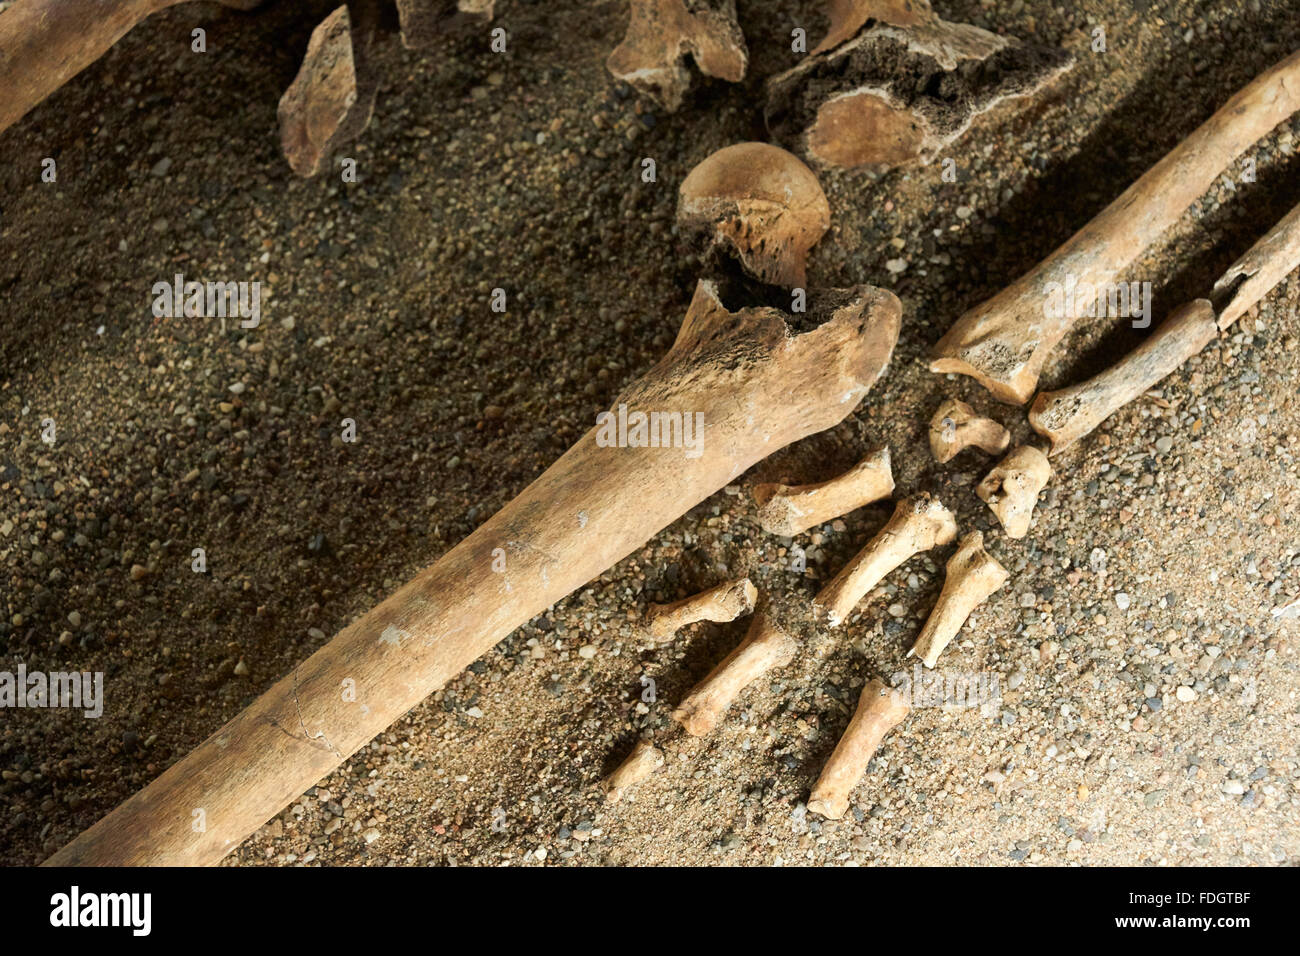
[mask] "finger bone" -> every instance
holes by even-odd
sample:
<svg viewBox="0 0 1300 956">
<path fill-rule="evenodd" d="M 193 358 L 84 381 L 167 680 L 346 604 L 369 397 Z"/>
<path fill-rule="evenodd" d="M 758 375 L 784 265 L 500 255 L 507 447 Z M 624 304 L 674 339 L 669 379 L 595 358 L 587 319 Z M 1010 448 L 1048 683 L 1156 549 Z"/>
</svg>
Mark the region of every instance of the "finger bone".
<svg viewBox="0 0 1300 956">
<path fill-rule="evenodd" d="M 968 403 L 949 398 L 941 404 L 931 420 L 929 438 L 931 450 L 936 460 L 941 463 L 947 462 L 967 447 L 975 446 L 990 454 L 999 454 L 1006 450 L 1010 441 L 1010 435 L 1006 428 L 992 419 L 978 415 Z"/>
<path fill-rule="evenodd" d="M 896 689 L 887 687 L 879 678 L 874 678 L 863 688 L 856 712 L 814 785 L 807 807 L 809 811 L 830 819 L 840 819 L 848 808 L 850 793 L 862 777 L 884 737 L 906 717 L 911 709 L 904 694 Z"/>
<path fill-rule="evenodd" d="M 649 633 L 656 642 L 668 641 L 681 628 L 699 621 L 728 622 L 753 611 L 758 592 L 747 577 L 726 582 L 704 592 L 667 605 L 654 604 L 647 610 L 646 625 Z"/>
<path fill-rule="evenodd" d="M 1009 576 L 1005 568 L 983 549 L 983 533 L 975 531 L 963 536 L 957 551 L 947 563 L 945 581 L 937 602 L 917 640 L 907 655 L 919 657 L 927 667 L 933 668 L 940 654 L 960 630 L 973 610 L 1006 582 Z"/>
<path fill-rule="evenodd" d="M 1052 469 L 1046 455 L 1033 446 L 1019 446 L 1002 459 L 977 486 L 976 493 L 992 509 L 1008 537 L 1019 539 L 1027 534 L 1039 493 L 1050 480 Z"/>
<path fill-rule="evenodd" d="M 797 535 L 808 529 L 891 495 L 894 489 L 889 448 L 882 447 L 870 453 L 863 461 L 842 475 L 820 483 L 798 486 L 770 483 L 757 485 L 753 491 L 755 502 L 759 506 L 758 519 L 762 528 L 769 533 L 789 537 Z"/>
</svg>

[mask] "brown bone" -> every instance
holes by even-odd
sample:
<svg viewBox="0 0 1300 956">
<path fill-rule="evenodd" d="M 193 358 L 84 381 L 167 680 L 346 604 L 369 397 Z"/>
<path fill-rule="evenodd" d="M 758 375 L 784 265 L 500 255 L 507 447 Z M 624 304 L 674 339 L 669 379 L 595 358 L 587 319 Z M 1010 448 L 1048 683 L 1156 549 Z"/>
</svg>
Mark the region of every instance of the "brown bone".
<svg viewBox="0 0 1300 956">
<path fill-rule="evenodd" d="M 735 83 L 744 78 L 749 56 L 736 18 L 735 0 L 631 0 L 630 22 L 625 38 L 607 59 L 607 68 L 612 75 L 653 98 L 669 113 L 677 110 L 690 83 L 690 74 L 681 61 L 690 53 L 702 74 Z"/>
<path fill-rule="evenodd" d="M 1052 287 L 1062 287 L 1070 279 L 1093 288 L 1110 284 L 1199 197 L 1237 156 L 1300 108 L 1300 55 L 1298 51 L 1251 82 L 1087 225 L 1038 266 L 997 295 L 965 313 L 934 347 L 930 369 L 940 373 L 954 372 L 972 376 L 1004 403 L 1023 404 L 1032 396 L 1049 353 L 1072 327 L 1077 315 L 1050 316 L 1046 307 Z M 1074 312 L 1085 310 L 1087 303 L 1079 303 Z"/>
<path fill-rule="evenodd" d="M 693 688 L 672 714 L 672 719 L 679 723 L 687 733 L 693 736 L 703 736 L 711 731 L 734 700 L 751 682 L 771 670 L 789 663 L 798 648 L 798 642 L 772 621 L 766 613 L 756 614 L 744 640 L 707 675 L 705 679 Z"/>
<path fill-rule="evenodd" d="M 299 72 L 280 100 L 278 111 L 283 153 L 296 174 L 307 177 L 319 174 L 337 148 L 359 136 L 370 121 L 378 88 L 378 75 L 372 63 L 372 49 L 377 25 L 378 9 L 368 0 L 339 7 L 315 28 Z"/>
<path fill-rule="evenodd" d="M 0 14 L 0 133 L 7 128 L 106 52 L 142 19 L 184 0 L 20 0 Z M 256 6 L 261 0 L 217 0 L 224 6 L 245 11 Z"/>
<path fill-rule="evenodd" d="M 494 14 L 495 0 L 396 0 L 402 44 L 409 49 L 424 49 L 451 32 L 472 25 L 491 21 Z"/>
<path fill-rule="evenodd" d="M 1160 382 L 1235 321 L 1300 264 L 1300 206 L 1296 207 L 1224 273 L 1214 286 L 1214 297 L 1223 303 L 1217 314 L 1213 302 L 1201 298 L 1183 306 L 1163 322 L 1148 340 L 1114 366 L 1085 381 L 1063 389 L 1039 393 L 1028 416 L 1031 427 L 1051 440 L 1051 455 L 1058 454 L 1097 427 L 1113 413 Z"/>
<path fill-rule="evenodd" d="M 766 307 L 727 311 L 709 283 L 700 283 L 674 345 L 663 359 L 623 392 L 617 401 L 639 409 L 686 409 L 704 414 L 705 430 L 701 456 L 687 459 L 678 448 L 601 447 L 595 427 L 530 486 L 446 555 L 335 637 L 184 758 L 52 857 L 51 865 L 209 864 L 216 862 L 283 807 L 516 628 L 640 547 L 652 536 L 776 449 L 841 422 L 882 373 L 898 336 L 901 307 L 895 295 L 868 286 L 840 292 L 805 318 L 827 319 L 807 332 L 792 334 L 781 312 Z M 493 571 L 497 549 L 507 550 L 505 571 Z M 202 809 L 207 827 L 196 833 L 192 822 Z"/>
<path fill-rule="evenodd" d="M 666 605 L 652 604 L 646 615 L 646 626 L 653 640 L 660 642 L 669 640 L 683 627 L 702 620 L 718 623 L 729 622 L 752 611 L 757 597 L 757 590 L 747 577 L 726 582 L 700 594 Z"/>
<path fill-rule="evenodd" d="M 676 218 L 680 231 L 702 243 L 706 250 L 735 255 L 746 273 L 762 282 L 791 288 L 804 286 L 807 251 L 826 233 L 830 223 L 830 207 L 815 174 L 799 159 L 784 149 L 764 143 L 746 142 L 716 150 L 693 168 L 680 187 Z"/>
<path fill-rule="evenodd" d="M 885 685 L 880 679 L 874 678 L 863 688 L 856 712 L 814 785 L 807 807 L 809 811 L 830 819 L 840 819 L 848 809 L 850 794 L 861 778 L 884 737 L 910 713 L 910 706 L 902 693 Z"/>
<path fill-rule="evenodd" d="M 837 627 L 845 620 L 865 595 L 891 572 L 917 553 L 950 543 L 956 537 L 956 523 L 952 513 L 935 497 L 922 493 L 900 501 L 888 522 L 836 577 L 821 590 L 814 601 L 816 605 L 826 610 L 830 627 Z"/>
<path fill-rule="evenodd" d="M 817 164 L 843 168 L 896 166 L 915 161 L 927 163 L 968 128 L 975 117 L 1010 99 L 1031 95 L 1071 66 L 1073 57 L 1063 50 L 1025 45 L 967 24 L 950 23 L 939 18 L 925 0 L 831 3 L 831 32 L 813 52 L 793 68 L 767 81 L 767 122 L 773 136 Z"/>
<path fill-rule="evenodd" d="M 1008 573 L 1001 564 L 984 550 L 982 532 L 974 531 L 964 536 L 956 553 L 947 561 L 945 580 L 940 596 L 923 629 L 907 656 L 918 656 L 928 668 L 934 668 L 939 656 L 960 630 L 974 609 L 1007 581 Z"/>
<path fill-rule="evenodd" d="M 889 447 L 881 447 L 871 452 L 857 465 L 843 474 L 820 483 L 792 487 L 784 484 L 765 483 L 756 486 L 753 491 L 755 502 L 759 506 L 758 519 L 762 528 L 769 533 L 791 538 L 813 527 L 891 495 L 894 490 Z"/>
<path fill-rule="evenodd" d="M 977 486 L 976 492 L 995 514 L 1008 537 L 1019 539 L 1027 535 L 1039 493 L 1050 480 L 1052 469 L 1045 454 L 1031 446 L 1018 446 L 1002 459 Z"/>
<path fill-rule="evenodd" d="M 664 754 L 652 744 L 646 741 L 638 741 L 629 757 L 604 781 L 607 802 L 616 803 L 620 801 L 629 788 L 647 778 L 664 764 Z"/>
<path fill-rule="evenodd" d="M 1006 428 L 990 418 L 979 416 L 969 404 L 956 399 L 948 399 L 941 404 L 932 418 L 930 425 L 929 440 L 932 453 L 937 462 L 945 463 L 966 448 L 973 445 L 990 454 L 1000 454 L 1009 446 L 1010 435 Z"/>
</svg>

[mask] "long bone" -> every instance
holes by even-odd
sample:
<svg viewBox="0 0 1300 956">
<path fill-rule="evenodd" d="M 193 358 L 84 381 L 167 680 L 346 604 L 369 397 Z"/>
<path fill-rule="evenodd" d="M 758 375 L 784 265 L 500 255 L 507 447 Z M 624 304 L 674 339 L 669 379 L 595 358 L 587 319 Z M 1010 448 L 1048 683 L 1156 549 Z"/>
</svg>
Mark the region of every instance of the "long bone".
<svg viewBox="0 0 1300 956">
<path fill-rule="evenodd" d="M 615 401 L 637 410 L 686 410 L 704 415 L 702 454 L 691 459 L 679 449 L 601 445 L 595 427 L 524 491 L 456 547 L 330 641 L 199 746 L 48 860 L 55 865 L 194 865 L 215 863 L 279 810 L 518 627 L 643 545 L 653 535 L 775 450 L 844 420 L 883 371 L 897 339 L 902 306 L 890 292 L 864 286 L 831 294 L 805 321 L 826 320 L 809 331 L 793 334 L 781 312 L 763 307 L 728 311 L 709 282 L 700 284 L 670 352 Z M 501 549 L 506 552 L 505 571 L 496 571 Z"/>
<path fill-rule="evenodd" d="M 908 715 L 910 708 L 905 696 L 897 689 L 888 687 L 878 678 L 873 678 L 863 689 L 854 715 L 813 788 L 807 806 L 809 811 L 830 819 L 840 819 L 848 809 L 850 794 L 861 778 L 884 737 Z"/>
<path fill-rule="evenodd" d="M 956 537 L 956 523 L 952 514 L 937 498 L 921 493 L 900 501 L 889 521 L 834 579 L 825 586 L 815 598 L 815 604 L 826 610 L 830 626 L 835 628 L 844 621 L 864 596 L 891 572 L 917 553 L 950 543 Z"/>
<path fill-rule="evenodd" d="M 1038 393 L 1028 416 L 1031 427 L 1051 440 L 1050 454 L 1055 456 L 1095 429 L 1113 413 L 1157 384 L 1234 322 L 1300 264 L 1300 208 L 1299 204 L 1216 281 L 1211 300 L 1198 299 L 1179 308 L 1139 347 L 1110 368 L 1089 379 L 1063 389 Z"/>
<path fill-rule="evenodd" d="M 799 486 L 770 483 L 757 485 L 753 491 L 761 527 L 769 533 L 790 537 L 797 535 L 814 526 L 841 516 L 892 494 L 895 486 L 892 474 L 890 450 L 886 446 L 871 451 L 858 465 L 843 474 L 823 482 Z"/>
<path fill-rule="evenodd" d="M 1052 292 L 1072 282 L 1078 287 L 1108 286 L 1202 194 L 1237 156 L 1300 108 L 1300 55 L 1299 51 L 1257 77 L 1048 258 L 997 295 L 963 314 L 934 347 L 929 369 L 941 373 L 954 372 L 972 376 L 1002 402 L 1022 405 L 1032 396 L 1048 356 L 1089 303 L 1081 302 L 1075 310 L 1053 310 L 1047 307 Z"/>
</svg>

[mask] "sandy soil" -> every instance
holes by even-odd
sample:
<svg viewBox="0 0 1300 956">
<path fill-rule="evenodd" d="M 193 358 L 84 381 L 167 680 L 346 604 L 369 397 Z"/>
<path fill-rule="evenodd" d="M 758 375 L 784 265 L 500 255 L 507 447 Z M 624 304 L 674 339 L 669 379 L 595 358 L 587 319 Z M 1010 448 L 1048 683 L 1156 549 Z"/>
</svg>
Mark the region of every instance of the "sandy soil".
<svg viewBox="0 0 1300 956">
<path fill-rule="evenodd" d="M 952 149 L 960 181 L 943 183 L 938 166 L 883 175 L 825 173 L 834 226 L 812 256 L 810 286 L 880 283 L 903 297 L 906 321 L 891 371 L 846 424 L 775 456 L 507 640 L 268 823 L 227 860 L 237 864 L 1067 864 L 1289 864 L 1300 858 L 1300 722 L 1295 621 L 1273 615 L 1300 593 L 1297 280 L 1284 283 L 1234 330 L 1062 458 L 1026 539 L 1006 540 L 972 490 L 990 464 L 978 451 L 936 466 L 924 443 L 928 416 L 943 396 L 963 397 L 1029 439 L 1022 411 L 993 405 L 974 383 L 928 374 L 921 359 L 955 317 L 1049 253 L 1249 79 L 1300 44 L 1300 25 L 1285 2 L 943 2 L 944 16 L 1076 51 L 1078 68 L 1032 107 L 982 120 Z M 602 61 L 624 31 L 625 3 L 499 3 L 511 52 L 493 56 L 477 34 L 420 55 L 388 37 L 378 53 L 386 76 L 371 127 L 353 148 L 361 181 L 294 180 L 278 151 L 274 109 L 328 3 L 274 4 L 252 16 L 194 3 L 154 17 L 0 139 L 0 657 L 5 669 L 104 671 L 106 708 L 98 721 L 59 711 L 0 712 L 0 859 L 38 862 L 160 773 L 346 624 L 469 532 L 549 464 L 672 341 L 695 278 L 672 229 L 677 184 L 711 150 L 762 134 L 760 81 L 790 64 L 789 29 L 821 30 L 815 0 L 741 0 L 752 70 L 740 86 L 698 82 L 682 111 L 667 116 L 609 80 Z M 889 516 L 883 503 L 801 536 L 808 572 L 789 571 L 791 544 L 759 530 L 746 488 L 756 480 L 829 478 L 881 441 L 892 446 L 899 492 L 937 491 L 1014 574 L 943 658 L 945 668 L 997 677 L 1003 700 L 989 713 L 921 707 L 885 742 L 843 821 L 818 823 L 803 806 L 869 675 L 897 673 L 938 592 L 947 549 L 909 562 L 841 630 L 806 633 L 806 654 L 745 694 L 723 726 L 613 808 L 597 785 L 642 736 L 668 735 L 671 705 L 741 638 L 746 623 L 696 626 L 669 646 L 651 647 L 637 624 L 647 603 L 681 597 L 746 571 L 774 602 L 803 605 Z M 1157 317 L 1197 294 L 1300 198 L 1292 121 L 1257 147 L 1257 183 L 1226 176 L 1129 275 L 1155 284 Z M 175 273 L 264 283 L 262 327 L 152 318 L 150 288 Z M 1044 381 L 1054 386 L 1098 369 L 1140 340 L 1126 324 L 1098 320 L 1063 344 Z M 505 316 L 487 309 L 495 286 L 511 293 Z M 210 52 L 190 53 L 190 29 L 202 25 Z M 1093 26 L 1105 25 L 1108 53 L 1089 51 Z M 657 159 L 657 184 L 636 175 L 644 156 Z M 339 441 L 342 418 L 356 420 L 359 442 Z M 190 571 L 192 548 L 206 549 L 208 573 Z M 43 158 L 57 160 L 58 182 L 41 182 Z M 656 681 L 656 702 L 642 703 L 643 675 Z"/>
</svg>

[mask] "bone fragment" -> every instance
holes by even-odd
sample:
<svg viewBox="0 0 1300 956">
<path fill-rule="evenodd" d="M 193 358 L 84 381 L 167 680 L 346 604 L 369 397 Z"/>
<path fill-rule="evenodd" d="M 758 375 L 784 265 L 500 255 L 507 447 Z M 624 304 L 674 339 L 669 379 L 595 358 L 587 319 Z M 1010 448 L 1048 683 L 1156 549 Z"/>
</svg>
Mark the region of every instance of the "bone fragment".
<svg viewBox="0 0 1300 956">
<path fill-rule="evenodd" d="M 1274 286 L 1300 266 L 1300 205 L 1297 205 L 1227 270 L 1215 283 L 1212 296 L 1218 306 L 1218 329 L 1225 330 L 1274 288 Z"/>
<path fill-rule="evenodd" d="M 863 688 L 856 712 L 816 782 L 807 805 L 809 811 L 830 819 L 840 819 L 848 809 L 850 794 L 862 777 L 884 737 L 906 717 L 911 709 L 904 694 L 896 689 L 888 687 L 878 678 L 874 678 Z"/>
<path fill-rule="evenodd" d="M 762 528 L 769 533 L 790 537 L 891 495 L 895 488 L 891 467 L 891 457 L 888 447 L 881 447 L 873 451 L 856 466 L 839 476 L 820 483 L 798 486 L 770 483 L 758 484 L 752 493 L 759 508 L 758 519 Z"/>
<path fill-rule="evenodd" d="M 917 553 L 950 543 L 956 537 L 956 522 L 951 512 L 935 497 L 923 493 L 914 495 L 899 502 L 890 520 L 834 579 L 826 585 L 816 597 L 815 604 L 825 610 L 831 627 L 837 627 L 845 620 L 865 595 L 891 572 Z"/>
<path fill-rule="evenodd" d="M 56 90 L 102 56 L 140 21 L 183 0 L 20 0 L 9 5 L 0 16 L 0 133 L 5 130 Z M 222 6 L 243 10 L 254 8 L 261 0 L 217 0 Z"/>
<path fill-rule="evenodd" d="M 809 331 L 793 332 L 780 311 L 762 306 L 729 312 L 710 283 L 700 283 L 673 348 L 615 400 L 634 409 L 684 409 L 704 415 L 702 454 L 692 459 L 676 448 L 614 447 L 598 444 L 599 425 L 593 427 L 546 472 L 457 546 L 323 646 L 190 753 L 52 857 L 54 865 L 199 865 L 217 862 L 278 811 L 515 629 L 639 548 L 655 534 L 775 450 L 841 422 L 882 373 L 897 339 L 902 306 L 893 294 L 868 287 L 836 292 L 801 318 Z M 195 809 L 204 809 L 204 829 L 194 829 Z M 495 570 L 500 548 L 507 550 L 504 571 Z"/>
<path fill-rule="evenodd" d="M 990 454 L 999 454 L 1006 450 L 1010 441 L 1010 435 L 1006 428 L 992 419 L 978 415 L 970 404 L 954 399 L 948 399 L 939 406 L 931 420 L 929 436 L 931 450 L 936 461 L 944 464 L 967 447 L 975 446 Z"/>
<path fill-rule="evenodd" d="M 370 121 L 378 87 L 378 74 L 371 59 L 377 21 L 377 10 L 370 2 L 338 7 L 314 29 L 299 73 L 282 97 L 278 109 L 282 150 L 295 173 L 308 178 L 322 172 L 335 150 L 360 135 Z"/>
<path fill-rule="evenodd" d="M 612 75 L 653 98 L 669 113 L 677 111 L 690 84 L 690 74 L 682 62 L 689 53 L 702 74 L 735 83 L 743 78 L 747 67 L 748 55 L 743 35 L 736 20 L 735 0 L 631 0 L 631 18 L 625 39 L 607 58 L 607 68 Z"/>
<path fill-rule="evenodd" d="M 1055 456 L 1092 431 L 1118 409 L 1144 393 L 1201 350 L 1219 332 L 1212 303 L 1205 299 L 1198 299 L 1183 306 L 1166 319 L 1146 341 L 1117 364 L 1088 380 L 1063 389 L 1039 393 L 1029 413 L 1029 421 L 1034 430 L 1051 440 L 1050 454 Z"/>
<path fill-rule="evenodd" d="M 706 678 L 692 689 L 671 716 L 691 736 L 702 736 L 710 732 L 735 699 L 752 681 L 771 670 L 789 664 L 799 644 L 764 613 L 755 616 L 744 640 L 713 669 Z"/>
<path fill-rule="evenodd" d="M 652 604 L 646 615 L 646 627 L 654 641 L 663 642 L 672 638 L 680 628 L 699 621 L 728 622 L 753 611 L 758 592 L 747 577 L 723 583 L 700 594 L 666 605 Z"/>
<path fill-rule="evenodd" d="M 938 600 L 917 640 L 908 655 L 920 657 L 926 667 L 933 668 L 939 656 L 960 630 L 973 610 L 1007 581 L 1008 573 L 1001 564 L 984 550 L 982 532 L 974 531 L 963 536 L 957 551 L 947 563 L 945 581 Z"/>
<path fill-rule="evenodd" d="M 1035 268 L 995 296 L 965 313 L 934 347 L 930 370 L 941 373 L 955 372 L 972 376 L 1002 402 L 1023 405 L 1032 395 L 1049 354 L 1092 303 L 1076 299 L 1074 310 L 1049 309 L 1049 300 L 1071 278 L 1077 288 L 1106 288 L 1202 194 L 1237 157 L 1300 107 L 1300 52 L 1296 52 L 1249 83 L 1199 128 L 1148 171 L 1093 220 Z"/>
<path fill-rule="evenodd" d="M 630 788 L 648 777 L 664 764 L 664 757 L 661 751 L 646 741 L 639 741 L 629 756 L 604 782 L 607 803 L 618 803 Z"/>
<path fill-rule="evenodd" d="M 913 161 L 927 163 L 968 128 L 975 117 L 1010 99 L 1031 95 L 1072 66 L 1072 56 L 1064 50 L 1026 45 L 967 24 L 950 23 L 939 18 L 925 0 L 833 3 L 831 33 L 795 67 L 767 81 L 767 124 L 775 139 L 819 165 L 842 168 L 899 166 Z"/>
<path fill-rule="evenodd" d="M 1018 446 L 1002 459 L 977 486 L 976 493 L 993 511 L 1008 537 L 1019 539 L 1027 534 L 1039 493 L 1050 480 L 1052 470 L 1046 455 L 1033 446 Z"/>
<path fill-rule="evenodd" d="M 692 169 L 680 187 L 676 218 L 681 233 L 706 247 L 704 251 L 734 256 L 748 275 L 760 281 L 789 288 L 804 286 L 807 251 L 824 235 L 830 224 L 829 205 L 817 178 L 804 163 L 788 151 L 765 143 L 747 142 L 727 146 L 711 154 Z"/>
</svg>

